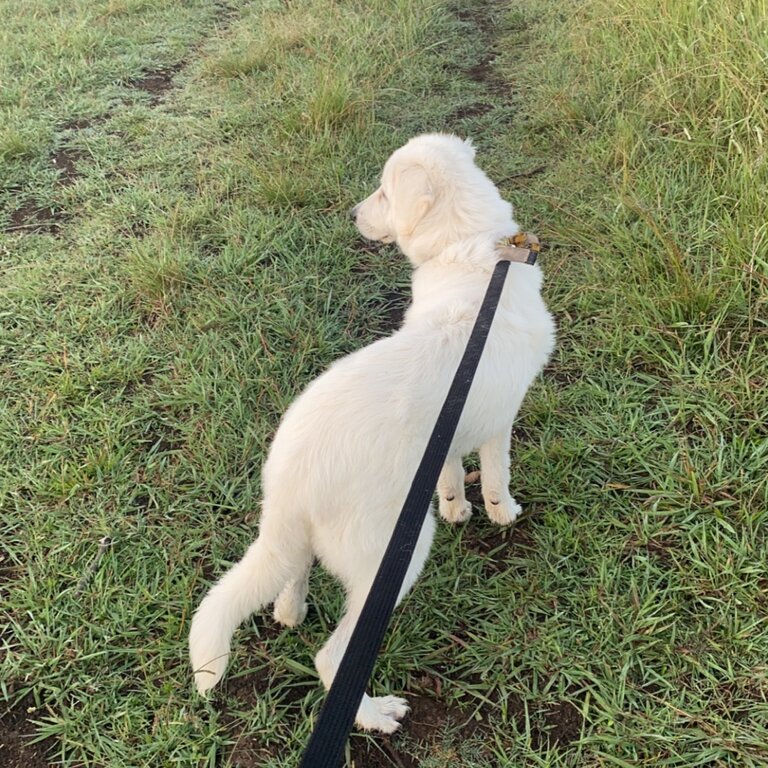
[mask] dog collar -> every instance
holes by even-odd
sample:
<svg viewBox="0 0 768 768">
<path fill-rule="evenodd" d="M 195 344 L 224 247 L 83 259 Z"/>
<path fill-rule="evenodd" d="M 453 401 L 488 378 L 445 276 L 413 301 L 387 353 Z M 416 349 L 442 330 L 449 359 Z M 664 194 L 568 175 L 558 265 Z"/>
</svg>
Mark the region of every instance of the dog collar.
<svg viewBox="0 0 768 768">
<path fill-rule="evenodd" d="M 518 234 L 502 238 L 496 242 L 495 248 L 499 259 L 517 263 L 522 263 L 530 265 L 534 265 L 541 250 L 541 245 L 539 239 L 534 235 L 526 233 L 518 233 Z"/>
</svg>

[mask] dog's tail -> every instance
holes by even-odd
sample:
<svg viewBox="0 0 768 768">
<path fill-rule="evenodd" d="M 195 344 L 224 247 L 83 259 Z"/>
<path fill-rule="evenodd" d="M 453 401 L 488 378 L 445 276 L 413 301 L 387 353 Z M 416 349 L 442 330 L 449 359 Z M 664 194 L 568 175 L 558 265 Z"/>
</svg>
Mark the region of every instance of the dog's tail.
<svg viewBox="0 0 768 768">
<path fill-rule="evenodd" d="M 295 549 L 296 542 L 280 550 L 262 534 L 249 548 L 244 557 L 223 576 L 210 590 L 201 603 L 193 618 L 189 640 L 190 658 L 198 691 L 203 694 L 220 680 L 226 669 L 230 648 L 231 637 L 238 626 L 252 613 L 275 599 L 281 590 L 302 565 L 302 553 Z"/>
</svg>

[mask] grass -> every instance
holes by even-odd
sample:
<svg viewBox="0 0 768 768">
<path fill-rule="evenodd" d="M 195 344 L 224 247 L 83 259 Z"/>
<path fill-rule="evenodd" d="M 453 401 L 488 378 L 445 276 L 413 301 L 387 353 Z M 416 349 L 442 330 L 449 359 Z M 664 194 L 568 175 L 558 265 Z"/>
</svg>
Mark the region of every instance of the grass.
<svg viewBox="0 0 768 768">
<path fill-rule="evenodd" d="M 29 766 L 294 765 L 322 699 L 311 660 L 341 612 L 341 593 L 322 572 L 313 576 L 311 617 L 299 631 L 281 633 L 257 616 L 239 632 L 228 682 L 211 703 L 193 695 L 184 646 L 190 614 L 209 582 L 237 558 L 254 535 L 260 495 L 259 467 L 280 415 L 305 383 L 339 356 L 388 331 L 407 290 L 408 270 L 391 248 L 361 248 L 344 212 L 368 191 L 389 151 L 420 130 L 448 129 L 473 135 L 481 163 L 516 205 L 521 222 L 546 240 L 547 298 L 560 323 L 557 357 L 527 398 L 513 444 L 513 488 L 528 512 L 514 530 L 500 532 L 478 517 L 460 530 L 441 527 L 427 572 L 394 619 L 372 683 L 376 690 L 407 691 L 415 712 L 404 733 L 390 740 L 354 735 L 348 761 L 358 766 L 768 766 L 768 647 L 767 608 L 768 410 L 766 162 L 765 5 L 662 0 L 461 4 L 303 1 L 294 3 L 8 1 L 0 42 L 0 179 L 0 402 L 0 689 L 11 711 L 0 722 L 8 756 Z M 104 535 L 114 541 L 80 591 Z M 42 743 L 11 745 L 11 735 L 34 729 Z"/>
</svg>

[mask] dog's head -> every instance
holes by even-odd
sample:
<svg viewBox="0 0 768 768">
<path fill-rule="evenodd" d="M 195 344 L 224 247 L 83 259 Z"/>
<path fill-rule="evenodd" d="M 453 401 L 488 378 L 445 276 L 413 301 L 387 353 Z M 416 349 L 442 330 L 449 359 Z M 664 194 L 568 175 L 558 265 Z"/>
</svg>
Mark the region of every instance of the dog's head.
<svg viewBox="0 0 768 768">
<path fill-rule="evenodd" d="M 389 243 L 395 241 L 416 266 L 425 262 L 453 242 L 497 228 L 511 220 L 511 206 L 501 199 L 495 187 L 474 162 L 475 151 L 470 142 L 448 134 L 427 134 L 415 138 L 393 153 L 383 168 L 380 187 L 351 211 L 360 233 L 368 239 Z"/>
</svg>

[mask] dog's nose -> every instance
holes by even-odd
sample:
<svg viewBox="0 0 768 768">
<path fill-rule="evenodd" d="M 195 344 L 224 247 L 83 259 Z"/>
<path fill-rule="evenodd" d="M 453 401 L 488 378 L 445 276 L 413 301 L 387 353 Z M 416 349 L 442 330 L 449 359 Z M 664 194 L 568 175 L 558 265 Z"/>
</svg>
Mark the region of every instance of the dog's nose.
<svg viewBox="0 0 768 768">
<path fill-rule="evenodd" d="M 359 204 L 351 208 L 348 213 L 350 217 L 353 221 L 356 220 L 357 215 L 359 208 Z"/>
</svg>

